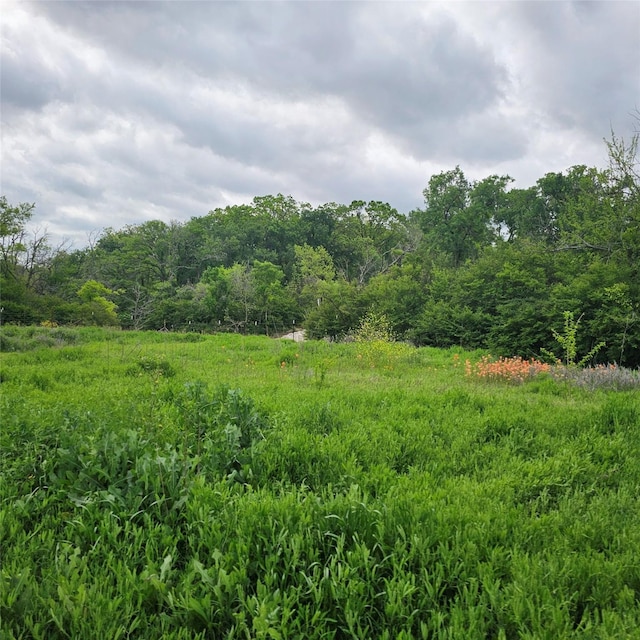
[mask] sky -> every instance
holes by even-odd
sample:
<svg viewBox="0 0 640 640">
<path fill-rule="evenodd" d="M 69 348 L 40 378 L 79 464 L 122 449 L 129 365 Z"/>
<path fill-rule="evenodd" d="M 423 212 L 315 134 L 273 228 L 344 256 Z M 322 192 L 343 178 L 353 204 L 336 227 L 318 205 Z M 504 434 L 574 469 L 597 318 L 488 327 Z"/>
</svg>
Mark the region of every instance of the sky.
<svg viewBox="0 0 640 640">
<path fill-rule="evenodd" d="M 1 48 L 0 66 L 1 132 L 0 193 L 11 203 L 36 203 L 32 225 L 49 234 L 52 242 L 80 249 L 106 229 L 155 220 L 184 222 L 219 207 L 250 202 L 254 196 L 282 193 L 313 205 L 380 199 L 405 214 L 424 205 L 423 191 L 431 176 L 459 165 L 471 181 L 495 174 L 512 176 L 516 188 L 529 188 L 542 176 L 581 164 L 605 169 L 608 163 L 605 141 L 613 132 L 629 140 L 639 123 L 632 115 L 640 106 L 640 1 L 384 2 L 187 2 L 29 1 L 3 0 L 0 10 Z"/>
</svg>

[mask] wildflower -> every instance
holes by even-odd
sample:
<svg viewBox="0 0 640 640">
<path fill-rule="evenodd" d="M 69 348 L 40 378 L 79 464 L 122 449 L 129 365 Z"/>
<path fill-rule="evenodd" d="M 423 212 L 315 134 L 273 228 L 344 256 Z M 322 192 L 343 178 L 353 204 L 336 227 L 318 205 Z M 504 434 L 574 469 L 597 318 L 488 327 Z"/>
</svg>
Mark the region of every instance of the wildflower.
<svg viewBox="0 0 640 640">
<path fill-rule="evenodd" d="M 466 375 L 470 376 L 474 375 L 479 378 L 488 380 L 513 382 L 520 383 L 541 373 L 550 371 L 550 366 L 535 359 L 525 360 L 519 357 L 506 358 L 502 357 L 497 360 L 493 360 L 490 356 L 485 356 L 474 366 L 467 360 L 465 364 Z"/>
</svg>

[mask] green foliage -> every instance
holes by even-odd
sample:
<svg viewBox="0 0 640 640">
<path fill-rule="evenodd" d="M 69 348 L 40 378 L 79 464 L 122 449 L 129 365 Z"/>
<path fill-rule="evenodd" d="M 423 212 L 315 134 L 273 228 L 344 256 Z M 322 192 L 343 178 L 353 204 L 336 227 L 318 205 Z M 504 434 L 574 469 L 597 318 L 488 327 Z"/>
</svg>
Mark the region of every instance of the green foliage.
<svg viewBox="0 0 640 640">
<path fill-rule="evenodd" d="M 358 355 L 361 344 L 312 342 L 296 345 L 254 336 L 124 332 L 85 327 L 69 331 L 65 344 L 1 354 L 0 525 L 2 536 L 0 616 L 5 637 L 340 638 L 633 637 L 639 627 L 637 551 L 640 545 L 638 482 L 640 396 L 633 386 L 621 391 L 546 377 L 517 386 L 486 384 L 465 376 L 460 362 L 482 356 L 460 350 L 412 349 L 394 360 L 394 369 L 363 367 Z M 3 327 L 3 335 L 25 344 L 56 328 Z M 570 369 L 573 375 L 624 378 L 611 370 Z M 320 386 L 315 374 L 325 362 L 331 369 Z M 402 344 L 379 340 L 393 349 Z M 170 366 L 174 375 L 157 374 Z"/>
<path fill-rule="evenodd" d="M 369 312 L 364 317 L 353 334 L 353 338 L 357 344 L 357 357 L 372 368 L 381 366 L 389 370 L 393 369 L 400 359 L 407 356 L 413 349 L 409 345 L 397 342 L 390 323 L 384 314 Z"/>
<path fill-rule="evenodd" d="M 593 323 L 599 325 L 598 330 L 614 337 L 608 354 L 612 360 L 625 365 L 628 352 L 637 350 L 640 346 L 640 332 L 636 331 L 640 318 L 640 306 L 632 301 L 631 288 L 627 283 L 617 282 L 603 289 L 603 302 L 599 316 Z"/>
<path fill-rule="evenodd" d="M 113 302 L 107 299 L 107 296 L 112 296 L 115 292 L 106 287 L 101 283 L 94 280 L 89 280 L 82 285 L 77 293 L 78 296 L 83 303 L 80 309 L 80 318 L 83 324 L 94 324 L 99 326 L 108 325 L 118 325 L 119 321 L 117 315 L 117 305 Z"/>
<path fill-rule="evenodd" d="M 26 235 L 26 226 L 32 217 L 35 204 L 24 203 L 14 206 L 10 205 L 5 196 L 0 196 L 0 275 L 9 279 L 18 279 L 19 275 L 18 269 L 21 258 L 28 250 Z"/>
<path fill-rule="evenodd" d="M 260 444 L 269 428 L 267 418 L 255 406 L 253 401 L 243 395 L 241 391 L 222 387 L 215 394 L 209 394 L 204 382 L 186 383 L 184 390 L 174 399 L 179 421 L 185 431 L 186 445 L 191 453 L 196 453 L 198 458 L 198 468 L 209 477 L 222 472 L 230 481 L 247 482 L 252 478 L 253 472 L 251 465 L 254 461 Z"/>
<path fill-rule="evenodd" d="M 6 325 L 0 329 L 0 351 L 13 352 L 29 351 L 45 347 L 62 347 L 77 344 L 91 339 L 91 335 L 81 330 L 63 327 L 39 327 L 33 326 L 25 328 L 10 325 Z"/>
<path fill-rule="evenodd" d="M 387 342 L 395 342 L 395 337 L 390 324 L 387 318 L 384 314 L 377 314 L 373 312 L 369 312 L 364 316 L 354 334 L 355 341 L 359 343 L 365 343 L 378 341 Z"/>
<path fill-rule="evenodd" d="M 294 246 L 296 259 L 295 266 L 295 276 L 302 288 L 314 285 L 320 280 L 329 281 L 335 279 L 335 271 L 332 258 L 324 247 L 316 247 L 316 248 L 306 245 Z"/>
<path fill-rule="evenodd" d="M 505 187 L 512 180 L 507 176 L 492 176 L 472 185 L 458 166 L 453 170 L 443 172 L 430 178 L 428 187 L 424 190 L 425 210 L 414 212 L 414 216 L 425 234 L 426 240 L 432 249 L 443 254 L 447 263 L 455 267 L 462 265 L 466 260 L 476 258 L 483 247 L 490 245 L 494 235 L 491 225 L 502 218 L 506 200 Z"/>
<path fill-rule="evenodd" d="M 107 296 L 115 293 L 102 284 L 94 280 L 89 280 L 82 285 L 77 293 L 78 297 L 84 302 L 90 302 L 99 298 L 103 299 Z"/>
<path fill-rule="evenodd" d="M 399 336 L 408 336 L 424 306 L 427 292 L 421 282 L 422 274 L 421 270 L 415 265 L 407 263 L 400 266 L 394 266 L 390 270 L 371 279 L 362 293 L 362 297 L 368 308 L 387 317 L 395 334 Z"/>
<path fill-rule="evenodd" d="M 176 373 L 175 367 L 170 362 L 164 358 L 141 357 L 135 364 L 130 366 L 127 370 L 128 375 L 133 376 L 144 373 L 150 374 L 156 376 L 173 377 Z"/>
<path fill-rule="evenodd" d="M 357 286 L 341 278 L 330 282 L 320 281 L 314 293 L 318 296 L 314 304 L 311 304 L 304 321 L 304 326 L 309 337 L 314 339 L 328 337 L 334 339 L 343 337 L 356 327 L 360 319 L 362 303 Z"/>
<path fill-rule="evenodd" d="M 564 330 L 562 334 L 552 329 L 553 336 L 563 349 L 564 353 L 564 362 L 567 367 L 582 367 L 587 363 L 595 356 L 597 352 L 605 346 L 605 342 L 600 342 L 576 363 L 577 351 L 577 338 L 578 328 L 580 324 L 581 318 L 575 319 L 573 312 L 564 311 Z M 543 349 L 543 353 L 551 358 L 555 361 L 560 361 L 553 353 Z"/>
</svg>

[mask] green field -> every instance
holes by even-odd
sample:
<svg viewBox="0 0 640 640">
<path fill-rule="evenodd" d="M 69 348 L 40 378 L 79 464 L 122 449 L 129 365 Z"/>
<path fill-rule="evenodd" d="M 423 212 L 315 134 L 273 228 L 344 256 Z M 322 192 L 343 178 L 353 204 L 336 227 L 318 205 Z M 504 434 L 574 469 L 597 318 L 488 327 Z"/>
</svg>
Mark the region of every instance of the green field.
<svg viewBox="0 0 640 640">
<path fill-rule="evenodd" d="M 0 638 L 301 638 L 640 638 L 640 392 L 584 388 L 543 375 L 520 385 L 484 381 L 465 375 L 464 360 L 478 361 L 483 354 L 386 344 L 295 343 L 262 337 L 125 332 L 96 329 L 5 328 L 0 359 Z"/>
</svg>

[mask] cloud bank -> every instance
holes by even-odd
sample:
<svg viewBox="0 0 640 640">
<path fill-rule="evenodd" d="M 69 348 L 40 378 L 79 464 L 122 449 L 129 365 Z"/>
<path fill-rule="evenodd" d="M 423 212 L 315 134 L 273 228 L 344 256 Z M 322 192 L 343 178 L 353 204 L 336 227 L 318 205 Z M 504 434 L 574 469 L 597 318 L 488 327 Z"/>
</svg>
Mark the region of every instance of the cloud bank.
<svg viewBox="0 0 640 640">
<path fill-rule="evenodd" d="M 630 114 L 640 105 L 640 3 L 632 2 L 330 2 L 9 2 L 3 6 L 1 66 L 2 132 L 2 193 L 12 202 L 36 202 L 36 221 L 56 238 L 68 237 L 81 247 L 91 232 L 155 219 L 186 220 L 218 207 L 250 201 L 253 196 L 280 192 L 311 203 L 383 200 L 405 213 L 423 204 L 422 191 L 431 175 L 460 165 L 470 179 L 508 173 L 520 188 L 529 186 L 549 171 L 560 171 L 578 163 L 606 167 L 605 139 L 613 129 L 621 136 L 630 136 L 635 122 Z"/>
</svg>

